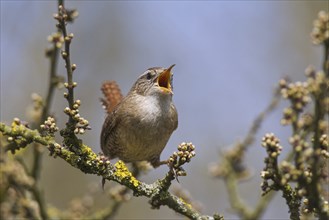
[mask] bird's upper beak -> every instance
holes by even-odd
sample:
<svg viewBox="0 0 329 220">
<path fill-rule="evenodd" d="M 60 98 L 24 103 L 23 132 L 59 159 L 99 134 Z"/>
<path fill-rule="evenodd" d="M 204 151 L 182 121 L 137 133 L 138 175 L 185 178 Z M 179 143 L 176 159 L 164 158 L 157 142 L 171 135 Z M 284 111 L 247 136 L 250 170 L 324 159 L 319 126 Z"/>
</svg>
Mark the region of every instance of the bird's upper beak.
<svg viewBox="0 0 329 220">
<path fill-rule="evenodd" d="M 157 81 L 158 81 L 158 84 L 163 92 L 168 93 L 169 93 L 173 94 L 171 82 L 171 78 L 172 74 L 171 69 L 176 65 L 174 64 L 172 65 L 161 73 L 160 74 Z"/>
</svg>

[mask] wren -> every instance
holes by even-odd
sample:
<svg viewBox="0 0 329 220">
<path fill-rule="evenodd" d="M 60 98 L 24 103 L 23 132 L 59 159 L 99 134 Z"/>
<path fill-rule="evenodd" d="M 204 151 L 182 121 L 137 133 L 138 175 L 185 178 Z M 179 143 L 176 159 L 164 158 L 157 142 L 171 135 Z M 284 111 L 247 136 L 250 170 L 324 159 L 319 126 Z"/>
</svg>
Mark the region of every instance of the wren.
<svg viewBox="0 0 329 220">
<path fill-rule="evenodd" d="M 101 133 L 101 148 L 103 152 L 109 159 L 118 158 L 126 162 L 149 161 L 154 168 L 167 162 L 166 161 L 160 162 L 160 156 L 171 135 L 178 125 L 178 118 L 177 111 L 172 99 L 173 95 L 173 84 L 172 86 L 173 76 L 172 69 L 174 65 L 167 68 L 155 67 L 147 69 L 136 81 L 127 95 L 108 114 L 103 125 Z"/>
</svg>

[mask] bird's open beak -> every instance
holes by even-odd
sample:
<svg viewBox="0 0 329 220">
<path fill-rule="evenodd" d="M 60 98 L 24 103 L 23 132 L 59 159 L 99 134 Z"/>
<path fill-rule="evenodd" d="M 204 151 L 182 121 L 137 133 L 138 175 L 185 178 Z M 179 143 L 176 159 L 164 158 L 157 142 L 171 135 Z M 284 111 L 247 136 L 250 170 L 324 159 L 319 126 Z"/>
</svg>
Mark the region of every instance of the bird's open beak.
<svg viewBox="0 0 329 220">
<path fill-rule="evenodd" d="M 158 84 L 162 90 L 164 92 L 173 94 L 171 83 L 171 74 L 172 76 L 171 69 L 176 65 L 174 64 L 172 65 L 161 73 L 160 74 L 158 78 Z"/>
</svg>

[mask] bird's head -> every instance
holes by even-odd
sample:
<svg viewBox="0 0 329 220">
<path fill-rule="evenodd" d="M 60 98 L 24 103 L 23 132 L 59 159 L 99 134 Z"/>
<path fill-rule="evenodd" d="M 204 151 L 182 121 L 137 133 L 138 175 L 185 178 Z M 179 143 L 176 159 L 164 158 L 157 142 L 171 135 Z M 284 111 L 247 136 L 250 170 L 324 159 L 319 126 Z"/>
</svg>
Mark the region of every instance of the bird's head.
<svg viewBox="0 0 329 220">
<path fill-rule="evenodd" d="M 170 68 L 155 67 L 147 69 L 137 80 L 133 86 L 131 90 L 131 92 L 135 92 L 138 94 L 146 96 L 150 95 L 171 96 L 173 95 L 173 83 L 172 85 L 173 77 L 172 69 L 175 65 L 175 64 L 168 67 Z"/>
</svg>

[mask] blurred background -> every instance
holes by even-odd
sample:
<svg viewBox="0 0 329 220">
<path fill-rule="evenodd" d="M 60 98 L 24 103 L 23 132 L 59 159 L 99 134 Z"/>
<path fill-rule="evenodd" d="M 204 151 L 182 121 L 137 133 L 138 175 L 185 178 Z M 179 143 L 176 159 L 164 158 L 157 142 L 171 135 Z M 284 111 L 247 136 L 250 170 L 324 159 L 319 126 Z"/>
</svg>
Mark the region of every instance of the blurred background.
<svg viewBox="0 0 329 220">
<path fill-rule="evenodd" d="M 168 1 L 70 1 L 65 3 L 67 8 L 76 8 L 79 13 L 78 19 L 67 29 L 75 35 L 71 46 L 72 62 L 78 65 L 73 77 L 79 83 L 74 97 L 82 100 L 81 115 L 89 120 L 92 129 L 82 137 L 86 144 L 93 146 L 93 151 L 100 152 L 99 135 L 105 115 L 99 101 L 101 96 L 100 87 L 104 80 L 116 80 L 125 95 L 140 74 L 149 67 L 158 66 L 167 67 L 174 63 L 174 100 L 179 113 L 179 126 L 172 136 L 162 155 L 162 159 L 168 158 L 180 142 L 186 141 L 193 142 L 196 147 L 196 157 L 185 168 L 189 176 L 180 178 L 180 184 L 191 193 L 192 197 L 203 204 L 202 212 L 206 214 L 221 213 L 228 219 L 238 218 L 230 209 L 226 187 L 221 180 L 211 178 L 208 172 L 209 163 L 219 161 L 219 153 L 244 137 L 254 119 L 268 104 L 272 96 L 274 88 L 280 78 L 287 76 L 294 80 L 304 80 L 304 69 L 311 64 L 320 69 L 322 60 L 322 48 L 313 46 L 310 41 L 311 26 L 319 10 L 328 10 L 328 2 L 324 1 Z M 55 21 L 52 16 L 57 10 L 57 1 L 1 1 L 1 121 L 9 122 L 12 118 L 17 117 L 28 121 L 27 106 L 31 106 L 31 94 L 35 92 L 44 96 L 47 90 L 49 62 L 44 55 L 48 45 L 47 36 L 56 30 Z M 65 209 L 71 200 L 84 194 L 91 183 L 97 183 L 99 188 L 101 179 L 95 176 L 87 175 L 68 165 L 60 159 L 54 159 L 44 154 L 41 182 L 47 200 L 58 208 Z M 249 206 L 253 207 L 260 197 L 260 172 L 264 166 L 265 149 L 260 146 L 260 139 L 267 132 L 273 132 L 281 139 L 285 153 L 289 151 L 287 140 L 290 134 L 290 128 L 280 126 L 281 110 L 287 103 L 281 101 L 280 108 L 265 120 L 254 144 L 248 151 L 246 163 L 253 169 L 255 176 L 250 181 L 241 183 L 240 192 L 243 199 L 247 201 Z M 151 210 L 146 198 L 134 198 L 120 209 L 116 219 L 136 218 L 145 219 L 182 218 L 164 206 L 159 210 Z M 270 204 L 262 219 L 289 218 L 288 211 L 280 192 Z M 51 110 L 57 119 L 59 127 L 63 127 L 67 118 L 62 111 L 68 104 L 62 97 L 64 90 L 57 90 Z M 151 183 L 165 174 L 167 167 L 162 167 L 140 177 L 143 182 Z M 97 193 L 96 206 L 104 207 L 111 201 L 106 194 Z M 65 75 L 64 64 L 60 59 L 59 75 Z"/>
</svg>

